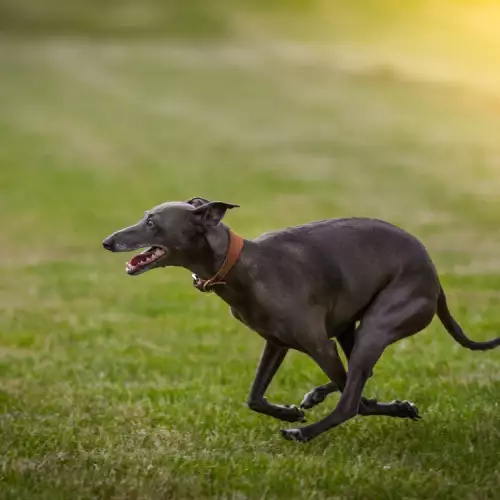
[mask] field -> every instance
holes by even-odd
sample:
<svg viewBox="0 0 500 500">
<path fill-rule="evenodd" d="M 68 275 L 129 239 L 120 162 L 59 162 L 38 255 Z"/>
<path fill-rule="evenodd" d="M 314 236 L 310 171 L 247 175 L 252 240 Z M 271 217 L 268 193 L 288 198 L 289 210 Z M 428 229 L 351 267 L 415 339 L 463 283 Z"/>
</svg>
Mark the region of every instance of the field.
<svg viewBox="0 0 500 500">
<path fill-rule="evenodd" d="M 283 423 L 253 413 L 244 405 L 262 346 L 261 339 L 232 319 L 221 300 L 194 291 L 187 270 L 158 270 L 132 280 L 124 271 L 124 256 L 105 253 L 99 245 L 107 234 L 140 218 L 144 210 L 162 201 L 202 196 L 241 204 L 227 216 L 227 223 L 248 239 L 271 229 L 329 217 L 363 215 L 388 219 L 421 237 L 437 264 L 454 313 L 473 340 L 486 340 L 500 333 L 500 197 L 499 97 L 462 86 L 414 79 L 376 64 L 339 65 L 310 46 L 271 44 L 108 39 L 5 39 L 0 46 L 0 208 L 3 214 L 0 245 L 0 499 L 6 499 L 325 498 L 352 499 L 497 499 L 500 486 L 500 351 L 474 354 L 458 346 L 437 322 L 417 336 L 394 345 L 383 356 L 365 394 L 383 400 L 410 399 L 418 405 L 424 419 L 417 423 L 382 418 L 357 418 L 303 446 L 285 441 L 278 435 Z M 269 400 L 297 405 L 306 391 L 327 380 L 317 367 L 304 356 L 292 352 L 270 388 Z M 308 415 L 311 422 L 332 410 L 338 396 L 334 395 Z"/>
</svg>

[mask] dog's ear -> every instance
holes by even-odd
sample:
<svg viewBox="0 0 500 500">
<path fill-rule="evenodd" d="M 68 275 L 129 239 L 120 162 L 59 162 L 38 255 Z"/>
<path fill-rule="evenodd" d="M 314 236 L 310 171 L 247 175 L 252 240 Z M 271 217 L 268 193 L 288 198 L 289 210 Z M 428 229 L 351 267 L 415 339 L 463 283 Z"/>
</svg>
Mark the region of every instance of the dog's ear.
<svg viewBox="0 0 500 500">
<path fill-rule="evenodd" d="M 210 201 L 204 198 L 198 197 L 194 197 L 190 199 L 185 202 L 197 208 L 208 203 L 210 203 Z"/>
<path fill-rule="evenodd" d="M 227 210 L 239 207 L 239 205 L 229 203 L 221 202 L 209 202 L 196 208 L 193 212 L 195 223 L 202 225 L 209 226 L 216 226 L 223 218 Z"/>
</svg>

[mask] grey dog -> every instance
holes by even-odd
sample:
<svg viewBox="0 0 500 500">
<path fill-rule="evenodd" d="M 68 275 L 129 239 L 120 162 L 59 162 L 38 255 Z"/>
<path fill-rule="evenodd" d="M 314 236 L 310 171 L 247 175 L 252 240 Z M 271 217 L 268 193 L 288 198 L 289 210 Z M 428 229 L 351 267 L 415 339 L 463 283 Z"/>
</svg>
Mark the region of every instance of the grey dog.
<svg viewBox="0 0 500 500">
<path fill-rule="evenodd" d="M 103 241 L 103 247 L 115 253 L 147 248 L 127 264 L 127 274 L 137 275 L 157 267 L 181 266 L 196 274 L 195 285 L 202 291 L 212 290 L 229 305 L 233 316 L 265 339 L 265 345 L 248 399 L 248 405 L 252 410 L 289 422 L 304 422 L 304 409 L 308 409 L 323 401 L 329 393 L 340 390 L 341 396 L 334 411 L 318 422 L 299 428 L 282 429 L 281 434 L 289 440 L 307 441 L 357 415 L 383 415 L 416 420 L 420 418 L 416 406 L 408 401 L 379 402 L 362 396 L 365 384 L 385 348 L 426 328 L 436 313 L 446 329 L 459 344 L 472 350 L 488 350 L 500 345 L 500 338 L 485 342 L 474 342 L 467 337 L 450 313 L 436 269 L 423 245 L 414 236 L 384 221 L 366 218 L 353 218 L 325 220 L 264 234 L 253 240 L 238 238 L 221 222 L 227 210 L 238 206 L 233 204 L 194 198 L 185 202 L 164 203 L 148 211 L 138 223 L 113 233 Z M 316 388 L 305 395 L 300 407 L 271 404 L 263 396 L 290 348 L 309 355 L 321 368 L 331 382 Z M 337 350 L 336 341 L 340 345 L 348 361 L 347 373 Z"/>
</svg>

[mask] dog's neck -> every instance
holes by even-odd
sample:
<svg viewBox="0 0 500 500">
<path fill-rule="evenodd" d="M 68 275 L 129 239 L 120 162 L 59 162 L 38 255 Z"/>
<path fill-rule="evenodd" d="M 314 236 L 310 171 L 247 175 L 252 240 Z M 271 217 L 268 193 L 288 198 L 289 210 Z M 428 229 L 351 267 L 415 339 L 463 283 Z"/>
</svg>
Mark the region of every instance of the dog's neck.
<svg viewBox="0 0 500 500">
<path fill-rule="evenodd" d="M 222 265 L 227 254 L 229 243 L 229 228 L 221 223 L 216 226 L 212 227 L 205 233 L 204 238 L 200 238 L 200 242 L 190 260 L 189 264 L 184 266 L 202 279 L 208 279 L 215 275 Z"/>
</svg>

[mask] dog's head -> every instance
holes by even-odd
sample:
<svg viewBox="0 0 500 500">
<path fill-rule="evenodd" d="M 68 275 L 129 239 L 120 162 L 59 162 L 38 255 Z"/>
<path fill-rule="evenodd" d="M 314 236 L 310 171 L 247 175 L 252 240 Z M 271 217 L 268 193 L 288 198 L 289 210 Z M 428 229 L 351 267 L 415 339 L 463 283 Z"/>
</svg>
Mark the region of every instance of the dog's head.
<svg viewBox="0 0 500 500">
<path fill-rule="evenodd" d="M 219 224 L 228 209 L 238 207 L 238 205 L 222 202 L 214 202 L 201 198 L 196 197 L 184 202 L 168 202 L 157 206 L 145 212 L 144 217 L 136 224 L 117 231 L 106 238 L 103 242 L 103 248 L 113 252 L 126 252 L 141 249 L 145 249 L 129 261 L 126 266 L 126 272 L 130 275 L 138 275 L 155 268 L 169 266 L 183 266 L 198 247 L 206 232 Z"/>
</svg>

